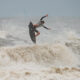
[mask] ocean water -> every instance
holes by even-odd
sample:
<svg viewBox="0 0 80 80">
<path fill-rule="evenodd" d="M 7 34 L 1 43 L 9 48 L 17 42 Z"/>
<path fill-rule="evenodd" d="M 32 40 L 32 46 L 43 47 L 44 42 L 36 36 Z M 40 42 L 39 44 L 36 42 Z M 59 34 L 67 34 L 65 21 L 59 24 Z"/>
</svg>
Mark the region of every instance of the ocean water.
<svg viewBox="0 0 80 80">
<path fill-rule="evenodd" d="M 31 20 L 33 23 L 37 23 L 39 19 L 37 18 L 31 18 L 33 19 L 25 18 L 1 18 L 0 21 L 0 80 L 80 80 L 80 18 L 78 17 L 49 17 L 49 18 L 44 21 L 46 21 L 45 26 L 46 26 L 52 29 L 51 30 L 47 30 L 41 27 L 37 29 L 40 31 L 40 35 L 36 38 L 37 42 L 36 44 L 33 43 L 30 38 L 29 33 L 28 25 Z"/>
</svg>

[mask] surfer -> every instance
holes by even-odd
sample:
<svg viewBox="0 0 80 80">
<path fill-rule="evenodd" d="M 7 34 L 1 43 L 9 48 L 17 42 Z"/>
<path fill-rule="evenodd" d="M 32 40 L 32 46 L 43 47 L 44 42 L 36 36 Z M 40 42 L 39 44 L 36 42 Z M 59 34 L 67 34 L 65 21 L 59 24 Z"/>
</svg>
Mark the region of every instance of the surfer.
<svg viewBox="0 0 80 80">
<path fill-rule="evenodd" d="M 46 29 L 50 30 L 50 28 L 47 28 L 47 27 L 43 25 L 45 23 L 43 19 L 46 17 L 48 17 L 48 14 L 46 15 L 42 17 L 41 17 L 40 21 L 36 24 L 33 24 L 34 28 L 34 31 L 38 34 L 34 35 L 36 36 L 40 35 L 40 32 L 35 28 L 41 27 L 41 26 L 45 28 Z"/>
</svg>

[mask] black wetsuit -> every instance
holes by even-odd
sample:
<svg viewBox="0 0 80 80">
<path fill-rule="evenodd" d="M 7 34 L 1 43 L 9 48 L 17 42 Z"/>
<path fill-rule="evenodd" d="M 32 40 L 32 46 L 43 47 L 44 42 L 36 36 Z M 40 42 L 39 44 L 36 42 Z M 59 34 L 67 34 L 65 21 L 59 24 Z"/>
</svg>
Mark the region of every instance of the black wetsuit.
<svg viewBox="0 0 80 80">
<path fill-rule="evenodd" d="M 43 16 L 43 18 L 42 16 L 40 20 L 37 24 L 39 25 L 37 28 L 42 26 L 43 27 L 46 29 L 48 29 L 48 28 L 44 26 L 41 22 L 42 20 L 43 22 L 43 19 L 47 16 Z M 34 28 L 35 32 L 39 33 L 37 32 L 39 32 L 36 28 L 35 26 Z"/>
</svg>

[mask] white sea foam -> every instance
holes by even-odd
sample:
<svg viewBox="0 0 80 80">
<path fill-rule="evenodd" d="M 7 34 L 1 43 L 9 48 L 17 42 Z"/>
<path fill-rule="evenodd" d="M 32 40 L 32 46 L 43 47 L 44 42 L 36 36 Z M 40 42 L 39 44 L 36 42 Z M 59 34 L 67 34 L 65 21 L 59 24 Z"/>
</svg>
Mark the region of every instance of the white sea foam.
<svg viewBox="0 0 80 80">
<path fill-rule="evenodd" d="M 37 37 L 37 44 L 33 44 L 29 36 L 28 27 L 29 19 L 25 21 L 25 19 L 16 18 L 12 19 L 13 18 L 5 19 L 1 19 L 0 22 L 0 79 L 3 80 L 41 80 L 80 80 L 80 62 L 79 64 L 80 58 L 80 37 L 79 33 L 80 19 L 74 18 L 66 18 L 62 17 L 64 18 L 55 18 L 50 21 L 50 24 L 46 23 L 45 25 L 50 26 L 50 28 L 53 30 L 49 31 L 46 31 L 46 30 L 42 28 L 38 29 L 41 33 L 39 37 Z M 36 20 L 32 21 L 32 22 L 36 23 Z"/>
</svg>

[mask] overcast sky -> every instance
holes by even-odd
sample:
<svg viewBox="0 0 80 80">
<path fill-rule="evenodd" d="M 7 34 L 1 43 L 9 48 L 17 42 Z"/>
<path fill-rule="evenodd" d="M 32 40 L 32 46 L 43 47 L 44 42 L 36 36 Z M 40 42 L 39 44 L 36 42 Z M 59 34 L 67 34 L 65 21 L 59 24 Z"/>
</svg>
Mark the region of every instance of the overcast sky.
<svg viewBox="0 0 80 80">
<path fill-rule="evenodd" d="M 43 15 L 48 14 L 51 16 L 80 16 L 80 0 L 0 0 L 0 17 L 10 17 L 25 16 L 39 16 Z"/>
</svg>

